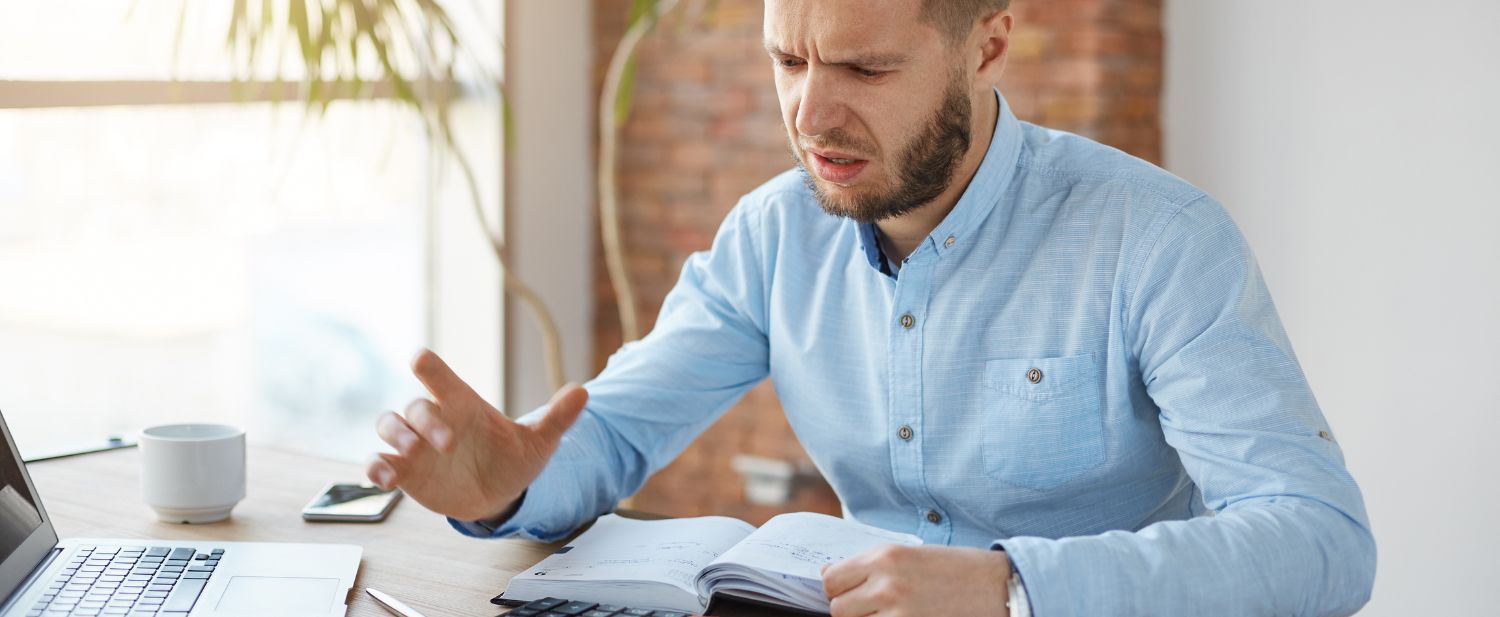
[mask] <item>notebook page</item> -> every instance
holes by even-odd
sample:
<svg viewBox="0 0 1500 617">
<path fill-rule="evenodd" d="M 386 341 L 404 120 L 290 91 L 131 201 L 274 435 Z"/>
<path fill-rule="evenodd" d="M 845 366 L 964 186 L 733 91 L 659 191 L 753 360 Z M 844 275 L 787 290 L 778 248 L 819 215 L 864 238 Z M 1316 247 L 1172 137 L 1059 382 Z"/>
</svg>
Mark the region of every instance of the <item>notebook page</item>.
<svg viewBox="0 0 1500 617">
<path fill-rule="evenodd" d="M 599 518 L 591 528 L 557 553 L 553 554 L 513 579 L 513 586 L 518 580 L 595 582 L 612 581 L 640 581 L 664 583 L 695 594 L 693 579 L 700 569 L 718 557 L 754 530 L 753 526 L 733 518 L 709 517 L 647 521 L 628 519 L 611 514 Z"/>
<path fill-rule="evenodd" d="M 807 581 L 821 581 L 821 567 L 885 544 L 920 545 L 922 540 L 913 535 L 886 530 L 849 520 L 816 513 L 801 512 L 780 515 L 771 519 L 718 559 L 716 563 L 734 563 L 777 574 Z"/>
</svg>

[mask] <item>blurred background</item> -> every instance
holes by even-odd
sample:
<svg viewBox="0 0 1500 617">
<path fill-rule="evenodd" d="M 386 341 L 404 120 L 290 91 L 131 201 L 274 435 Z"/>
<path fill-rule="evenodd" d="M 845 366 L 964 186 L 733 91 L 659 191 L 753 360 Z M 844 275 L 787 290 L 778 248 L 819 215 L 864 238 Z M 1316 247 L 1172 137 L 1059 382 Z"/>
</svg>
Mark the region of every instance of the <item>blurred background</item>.
<svg viewBox="0 0 1500 617">
<path fill-rule="evenodd" d="M 635 0 L 449 0 L 442 2 L 468 51 L 452 79 L 462 85 L 448 120 L 478 185 L 471 195 L 443 140 L 389 87 L 331 101 L 320 111 L 270 86 L 303 79 L 298 62 L 269 54 L 247 68 L 225 50 L 233 0 L 209 2 L 52 0 L 0 4 L 0 407 L 28 456 L 78 449 L 164 421 L 213 420 L 245 424 L 252 442 L 358 460 L 378 447 L 373 418 L 423 393 L 405 366 L 418 347 L 431 346 L 499 407 L 518 415 L 543 402 L 551 391 L 535 314 L 506 294 L 485 233 L 499 234 L 513 271 L 546 301 L 559 327 L 564 374 L 577 382 L 596 374 L 623 339 L 616 291 L 605 270 L 595 195 L 601 88 L 617 45 L 641 8 Z M 1017 24 L 1002 90 L 1021 119 L 1080 133 L 1168 168 L 1225 202 L 1251 242 L 1306 372 L 1365 495 L 1381 553 L 1375 596 L 1361 616 L 1494 614 L 1484 587 L 1500 573 L 1500 501 L 1489 439 L 1500 431 L 1500 205 L 1491 178 L 1500 168 L 1499 4 L 1476 1 L 1013 0 Z M 647 329 L 688 254 L 705 248 L 735 199 L 789 166 L 755 0 L 683 3 L 644 38 L 634 57 L 628 118 L 620 125 L 618 181 L 624 263 Z M 634 507 L 674 515 L 726 514 L 756 523 L 790 509 L 839 512 L 837 498 L 812 472 L 767 383 L 759 386 L 636 496 Z M 483 230 L 472 211 L 476 197 L 492 223 Z M 505 96 L 481 83 L 492 77 L 504 83 Z"/>
</svg>

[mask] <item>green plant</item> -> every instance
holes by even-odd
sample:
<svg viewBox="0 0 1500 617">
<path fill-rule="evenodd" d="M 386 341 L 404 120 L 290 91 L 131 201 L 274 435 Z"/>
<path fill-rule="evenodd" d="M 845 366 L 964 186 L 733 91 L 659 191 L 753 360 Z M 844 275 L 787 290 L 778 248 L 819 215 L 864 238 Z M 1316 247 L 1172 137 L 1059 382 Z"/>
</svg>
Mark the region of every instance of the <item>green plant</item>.
<svg viewBox="0 0 1500 617">
<path fill-rule="evenodd" d="M 454 138 L 449 113 L 462 85 L 498 92 L 506 134 L 511 135 L 512 120 L 503 83 L 482 71 L 483 63 L 470 56 L 468 64 L 479 73 L 478 79 L 458 80 L 455 70 L 469 52 L 448 13 L 437 0 L 234 0 L 226 43 L 238 72 L 236 80 L 252 78 L 265 53 L 275 53 L 276 87 L 280 89 L 283 54 L 292 47 L 303 70 L 298 87 L 309 112 L 321 115 L 335 99 L 364 97 L 382 87 L 420 116 L 431 141 L 456 161 L 464 179 L 476 217 L 501 268 L 505 289 L 533 309 L 543 333 L 549 380 L 555 389 L 564 383 L 559 332 L 550 311 L 530 287 L 512 273 L 505 258 L 504 245 L 486 216 L 473 167 Z M 628 119 L 634 85 L 633 55 L 641 40 L 654 29 L 664 15 L 682 3 L 690 6 L 695 17 L 715 0 L 632 0 L 627 31 L 611 59 L 599 103 L 601 146 L 598 185 L 604 251 L 610 279 L 617 295 L 624 342 L 640 337 L 634 292 L 625 268 L 620 232 L 616 163 L 618 126 Z M 182 0 L 181 14 L 185 17 L 191 0 Z M 361 70 L 370 64 L 376 68 L 372 76 Z"/>
</svg>

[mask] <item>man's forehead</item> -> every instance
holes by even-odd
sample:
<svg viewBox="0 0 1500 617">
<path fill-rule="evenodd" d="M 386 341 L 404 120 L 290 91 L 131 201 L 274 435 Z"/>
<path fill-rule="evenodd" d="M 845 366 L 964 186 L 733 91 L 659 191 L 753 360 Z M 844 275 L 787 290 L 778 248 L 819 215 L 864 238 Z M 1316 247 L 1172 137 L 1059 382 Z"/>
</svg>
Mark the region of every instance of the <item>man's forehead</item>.
<svg viewBox="0 0 1500 617">
<path fill-rule="evenodd" d="M 935 29 L 919 24 L 921 0 L 766 0 L 764 32 L 767 49 L 793 52 L 812 41 L 828 51 L 855 53 L 881 52 L 888 53 L 908 48 L 923 36 L 936 33 Z"/>
</svg>

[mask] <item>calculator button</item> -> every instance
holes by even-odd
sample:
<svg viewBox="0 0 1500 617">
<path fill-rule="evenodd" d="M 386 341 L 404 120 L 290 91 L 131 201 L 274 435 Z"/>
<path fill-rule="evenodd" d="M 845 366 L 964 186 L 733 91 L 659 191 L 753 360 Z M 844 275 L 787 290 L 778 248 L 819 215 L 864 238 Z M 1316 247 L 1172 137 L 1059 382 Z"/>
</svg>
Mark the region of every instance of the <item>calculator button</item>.
<svg viewBox="0 0 1500 617">
<path fill-rule="evenodd" d="M 567 604 L 566 600 L 550 597 L 546 597 L 541 599 L 533 601 L 525 605 L 524 608 L 539 610 L 549 610 L 555 607 Z"/>
<path fill-rule="evenodd" d="M 552 611 L 566 615 L 580 615 L 592 609 L 597 605 L 593 603 L 577 601 L 573 601 L 551 609 Z"/>
</svg>

